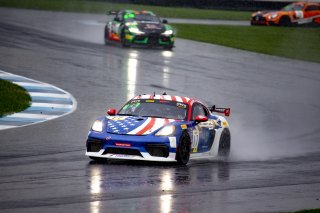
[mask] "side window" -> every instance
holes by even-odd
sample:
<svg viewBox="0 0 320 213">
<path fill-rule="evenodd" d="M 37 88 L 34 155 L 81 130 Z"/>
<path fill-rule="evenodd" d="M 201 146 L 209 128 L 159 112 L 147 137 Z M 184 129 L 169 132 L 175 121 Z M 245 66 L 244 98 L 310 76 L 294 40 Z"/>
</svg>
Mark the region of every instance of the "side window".
<svg viewBox="0 0 320 213">
<path fill-rule="evenodd" d="M 307 7 L 305 11 L 315 11 L 320 9 L 315 5 L 311 5 Z"/>
<path fill-rule="evenodd" d="M 195 103 L 193 106 L 192 113 L 192 120 L 195 120 L 196 116 L 201 115 L 208 116 L 208 113 L 205 107 L 199 103 Z"/>
<path fill-rule="evenodd" d="M 117 13 L 117 14 L 114 19 L 116 21 L 120 21 L 120 23 L 123 19 L 123 13 L 121 12 L 122 13 Z"/>
</svg>

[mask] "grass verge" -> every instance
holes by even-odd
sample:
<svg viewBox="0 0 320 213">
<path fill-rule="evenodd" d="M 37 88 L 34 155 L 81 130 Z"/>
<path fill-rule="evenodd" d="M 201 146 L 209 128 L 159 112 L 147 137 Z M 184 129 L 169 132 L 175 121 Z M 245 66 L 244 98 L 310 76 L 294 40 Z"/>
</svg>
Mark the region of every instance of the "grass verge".
<svg viewBox="0 0 320 213">
<path fill-rule="evenodd" d="M 320 213 L 320 209 L 310 209 L 306 210 L 304 210 L 293 212 L 296 213 Z"/>
<path fill-rule="evenodd" d="M 154 12 L 161 17 L 174 18 L 181 18 L 204 19 L 234 20 L 249 20 L 251 12 L 235 11 L 212 10 L 206 9 L 184 8 L 163 7 L 159 6 L 152 6 L 132 4 L 125 4 L 115 3 L 96 1 L 74 0 L 8 0 L 0 0 L 0 7 L 9 7 L 31 9 L 47 10 L 56 11 L 71 11 L 76 12 L 97 13 L 101 13 L 105 14 L 109 10 L 132 9 L 139 10 L 150 10 Z"/>
<path fill-rule="evenodd" d="M 31 98 L 24 88 L 21 87 L 17 85 L 2 79 L 0 79 L 0 117 L 2 117 L 8 114 L 21 111 L 29 107 L 30 106 Z"/>
<path fill-rule="evenodd" d="M 303 60 L 320 63 L 320 28 L 295 28 L 250 26 L 219 26 L 205 25 L 183 24 L 173 24 L 177 30 L 177 36 L 181 38 L 205 42 L 245 50 L 284 57 Z"/>
</svg>

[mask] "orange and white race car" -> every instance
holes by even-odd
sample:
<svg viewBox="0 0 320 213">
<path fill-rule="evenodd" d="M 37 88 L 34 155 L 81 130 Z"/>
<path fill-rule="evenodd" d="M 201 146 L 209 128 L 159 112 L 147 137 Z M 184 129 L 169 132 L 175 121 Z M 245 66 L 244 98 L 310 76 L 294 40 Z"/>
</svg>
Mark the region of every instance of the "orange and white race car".
<svg viewBox="0 0 320 213">
<path fill-rule="evenodd" d="M 316 25 L 320 26 L 320 3 L 300 2 L 295 2 L 297 3 L 292 3 L 286 6 L 278 11 L 258 11 L 252 14 L 251 21 L 251 25 L 264 25 L 271 26 L 275 25 L 280 26 L 287 26 L 302 25 L 309 24 Z"/>
</svg>

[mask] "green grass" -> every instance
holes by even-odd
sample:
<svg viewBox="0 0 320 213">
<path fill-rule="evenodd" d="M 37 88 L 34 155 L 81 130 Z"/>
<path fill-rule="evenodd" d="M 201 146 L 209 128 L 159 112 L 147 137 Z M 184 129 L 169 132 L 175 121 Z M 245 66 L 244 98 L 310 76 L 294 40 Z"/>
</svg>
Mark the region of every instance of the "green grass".
<svg viewBox="0 0 320 213">
<path fill-rule="evenodd" d="M 17 85 L 7 81 L 0 79 L 0 117 L 2 117 L 5 115 L 21 111 L 29 107 L 30 105 L 31 99 L 25 89 Z"/>
<path fill-rule="evenodd" d="M 88 13 L 99 13 L 106 14 L 107 11 L 112 10 L 128 9 L 143 10 L 150 10 L 154 12 L 161 17 L 174 18 L 182 18 L 205 19 L 235 20 L 249 20 L 251 12 L 235 11 L 212 10 L 206 9 L 182 8 L 165 7 L 157 6 L 151 6 L 132 4 L 125 4 L 102 2 L 96 1 L 74 0 L 0 0 L 0 7 L 10 7 L 32 9 L 60 11 L 87 12 Z"/>
<path fill-rule="evenodd" d="M 304 210 L 293 212 L 296 213 L 320 213 L 320 209 L 310 209 L 306 210 Z"/>
<path fill-rule="evenodd" d="M 285 57 L 315 62 L 320 62 L 320 28 L 288 28 L 282 27 L 236 26 L 220 26 L 204 25 L 182 24 L 175 24 L 174 26 L 177 30 L 177 37 L 199 41 L 220 45 L 256 52 Z"/>
</svg>

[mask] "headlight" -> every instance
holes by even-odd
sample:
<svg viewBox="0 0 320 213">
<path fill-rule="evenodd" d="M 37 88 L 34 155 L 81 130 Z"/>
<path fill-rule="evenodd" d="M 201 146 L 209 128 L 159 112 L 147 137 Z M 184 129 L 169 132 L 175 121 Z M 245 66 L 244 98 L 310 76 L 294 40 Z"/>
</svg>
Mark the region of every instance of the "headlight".
<svg viewBox="0 0 320 213">
<path fill-rule="evenodd" d="M 96 120 L 92 126 L 92 129 L 93 131 L 102 132 L 103 128 L 103 124 L 102 121 L 98 120 Z"/>
<path fill-rule="evenodd" d="M 134 34 L 143 34 L 145 33 L 139 30 L 139 29 L 135 27 L 130 27 L 132 28 L 128 28 L 129 31 Z"/>
<path fill-rule="evenodd" d="M 273 19 L 277 17 L 279 15 L 276 13 L 271 15 L 270 14 L 269 19 Z"/>
<path fill-rule="evenodd" d="M 158 136 L 168 136 L 172 135 L 175 131 L 175 126 L 171 125 L 167 126 L 166 126 L 159 130 L 155 135 Z"/>
<path fill-rule="evenodd" d="M 161 34 L 165 35 L 172 35 L 173 34 L 173 30 L 167 30 L 163 33 Z"/>
</svg>

